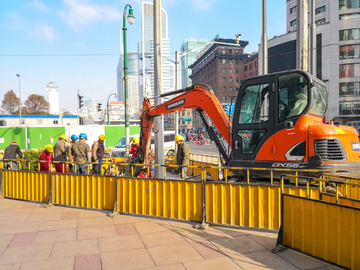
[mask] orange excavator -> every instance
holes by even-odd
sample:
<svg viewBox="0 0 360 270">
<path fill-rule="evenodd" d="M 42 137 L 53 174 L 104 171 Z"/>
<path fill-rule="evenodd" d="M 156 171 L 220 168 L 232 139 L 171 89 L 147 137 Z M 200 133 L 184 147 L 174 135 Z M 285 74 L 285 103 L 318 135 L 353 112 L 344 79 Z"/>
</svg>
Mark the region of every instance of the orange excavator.
<svg viewBox="0 0 360 270">
<path fill-rule="evenodd" d="M 196 85 L 161 95 L 155 98 L 177 95 L 176 97 L 158 106 L 152 106 L 149 98 L 144 98 L 141 120 L 141 136 L 140 143 L 144 156 L 147 157 L 154 121 L 154 117 L 182 110 L 186 108 L 194 109 L 198 111 L 203 121 L 208 134 L 215 143 L 219 151 L 223 165 L 232 167 L 273 168 L 310 169 L 324 171 L 351 176 L 359 176 L 360 162 L 359 157 L 360 153 L 358 132 L 352 127 L 336 125 L 332 123 L 324 124 L 322 120 L 327 110 L 328 98 L 327 88 L 324 83 L 303 70 L 292 70 L 284 72 L 274 73 L 247 79 L 239 86 L 234 107 L 232 126 L 218 99 L 209 86 L 204 84 Z M 207 119 L 206 113 L 229 146 L 224 145 Z M 243 175 L 243 171 L 233 171 L 237 175 Z"/>
</svg>

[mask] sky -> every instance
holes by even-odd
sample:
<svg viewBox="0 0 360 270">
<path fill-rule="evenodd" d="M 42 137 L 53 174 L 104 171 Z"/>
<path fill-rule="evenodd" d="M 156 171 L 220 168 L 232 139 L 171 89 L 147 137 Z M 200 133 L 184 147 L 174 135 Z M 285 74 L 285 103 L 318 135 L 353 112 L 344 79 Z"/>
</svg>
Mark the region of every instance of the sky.
<svg viewBox="0 0 360 270">
<path fill-rule="evenodd" d="M 141 0 L 109 0 L 105 1 L 95 0 L 19 0 L 13 1 L 1 0 L 0 10 L 0 101 L 10 88 L 19 94 L 19 78 L 15 75 L 20 73 L 21 98 L 23 103 L 30 94 L 46 95 L 46 85 L 52 80 L 57 84 L 60 97 L 60 109 L 76 111 L 77 103 L 76 99 L 77 89 L 86 98 L 94 98 L 105 106 L 109 94 L 116 92 L 117 86 L 116 72 L 122 38 L 123 15 L 125 4 L 131 4 L 136 21 L 131 25 L 127 24 L 127 52 L 137 51 L 137 44 L 141 39 Z M 262 32 L 262 0 L 247 1 L 243 0 L 161 0 L 161 6 L 167 11 L 171 59 L 175 61 L 175 51 L 180 49 L 183 40 L 192 38 L 212 40 L 218 33 L 221 38 L 235 38 L 235 34 L 241 34 L 241 40 L 250 41 L 244 52 L 249 53 L 258 50 Z M 269 39 L 276 35 L 283 35 L 286 31 L 286 0 L 267 1 L 267 34 Z M 113 95 L 110 100 L 115 100 Z"/>
</svg>

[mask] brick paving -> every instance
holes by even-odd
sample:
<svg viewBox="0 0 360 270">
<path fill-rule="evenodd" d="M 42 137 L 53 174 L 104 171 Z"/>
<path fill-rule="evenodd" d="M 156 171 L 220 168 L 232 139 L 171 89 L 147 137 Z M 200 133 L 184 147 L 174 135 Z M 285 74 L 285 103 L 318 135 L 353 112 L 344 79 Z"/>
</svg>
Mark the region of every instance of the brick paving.
<svg viewBox="0 0 360 270">
<path fill-rule="evenodd" d="M 0 270 L 49 269 L 74 270 L 146 269 L 188 269 L 205 270 L 218 269 L 302 269 L 335 270 L 340 268 L 328 264 L 322 261 L 289 249 L 277 254 L 271 253 L 271 249 L 276 246 L 277 231 L 259 230 L 248 228 L 213 226 L 204 231 L 194 229 L 195 222 L 189 222 L 130 215 L 117 215 L 112 218 L 107 217 L 107 212 L 57 206 L 46 208 L 39 208 L 40 204 L 10 199 L 0 199 Z"/>
</svg>

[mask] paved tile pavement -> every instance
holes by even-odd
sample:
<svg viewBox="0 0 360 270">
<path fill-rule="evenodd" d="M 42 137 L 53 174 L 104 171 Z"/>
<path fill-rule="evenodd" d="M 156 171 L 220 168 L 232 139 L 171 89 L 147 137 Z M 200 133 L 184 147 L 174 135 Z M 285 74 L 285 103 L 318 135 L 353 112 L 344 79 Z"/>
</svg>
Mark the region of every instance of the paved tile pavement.
<svg viewBox="0 0 360 270">
<path fill-rule="evenodd" d="M 341 269 L 321 261 L 292 250 L 286 250 L 277 255 L 270 252 L 275 245 L 278 232 L 263 230 L 216 226 L 211 226 L 205 231 L 194 229 L 195 222 L 185 222 L 130 215 L 117 215 L 112 218 L 107 217 L 106 212 L 55 206 L 47 208 L 39 208 L 40 204 L 22 201 L 6 199 L 0 199 L 0 270 L 20 270 L 28 269 L 45 270 L 68 269 L 83 270 L 138 269 L 185 269 L 189 270 L 234 269 L 303 269 L 332 270 Z"/>
</svg>

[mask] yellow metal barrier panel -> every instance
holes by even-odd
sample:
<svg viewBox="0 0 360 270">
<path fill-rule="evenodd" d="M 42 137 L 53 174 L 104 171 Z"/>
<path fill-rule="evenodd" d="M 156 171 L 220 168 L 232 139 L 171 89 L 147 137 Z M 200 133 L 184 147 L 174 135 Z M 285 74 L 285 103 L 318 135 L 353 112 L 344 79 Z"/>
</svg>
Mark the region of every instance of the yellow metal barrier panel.
<svg viewBox="0 0 360 270">
<path fill-rule="evenodd" d="M 347 198 L 342 197 L 338 197 L 338 204 L 350 206 L 360 208 L 360 201 L 358 200 Z M 327 202 L 336 203 L 336 197 L 335 195 L 327 194 L 322 193 L 321 196 L 321 200 Z"/>
<path fill-rule="evenodd" d="M 183 181 L 161 180 L 141 178 L 117 178 L 118 183 L 117 206 L 117 211 L 122 212 L 170 218 L 174 218 L 186 220 L 201 221 L 202 219 L 202 186 L 201 182 Z"/>
<path fill-rule="evenodd" d="M 284 193 L 297 196 L 303 197 L 307 197 L 307 189 L 305 186 L 301 187 L 300 186 L 296 187 L 292 187 L 286 186 L 284 188 Z M 309 198 L 314 199 L 319 199 L 319 192 L 318 188 L 312 188 L 309 188 Z"/>
<path fill-rule="evenodd" d="M 46 203 L 49 197 L 50 190 L 49 185 L 49 174 L 40 172 L 32 172 L 9 170 L 3 170 L 3 196 L 13 198 L 27 200 L 42 202 Z"/>
<path fill-rule="evenodd" d="M 207 221 L 213 223 L 217 223 L 229 225 L 247 226 L 252 227 L 272 229 L 279 229 L 280 225 L 280 205 L 281 191 L 280 187 L 272 186 L 260 186 L 229 184 L 219 184 L 211 182 L 206 182 L 206 189 Z"/>
<path fill-rule="evenodd" d="M 338 188 L 339 192 L 344 196 L 348 198 L 359 200 L 360 200 L 360 188 L 356 186 L 346 185 L 340 185 Z M 353 183 L 351 182 L 359 184 L 360 182 L 360 181 L 357 181 L 353 180 L 352 181 L 348 181 L 346 182 L 350 183 L 348 182 Z"/>
<path fill-rule="evenodd" d="M 74 206 L 92 208 L 109 210 L 113 210 L 115 201 L 116 191 L 116 178 L 114 177 L 101 176 L 85 175 L 61 174 L 52 174 L 53 181 L 52 200 L 53 204 L 60 204 L 70 206 Z"/>
<path fill-rule="evenodd" d="M 282 224 L 283 234 L 282 244 L 289 247 L 336 264 L 353 269 L 360 269 L 360 233 L 358 229 L 360 225 L 360 209 L 341 205 L 288 195 L 284 194 L 282 199 L 283 205 L 283 220 Z"/>
<path fill-rule="evenodd" d="M 214 180 L 218 181 L 219 179 L 219 171 L 218 167 L 215 167 L 214 164 L 213 164 L 202 162 L 191 160 L 190 162 L 190 166 L 207 167 L 213 167 L 211 168 L 206 168 L 205 171 L 211 175 L 211 179 Z M 201 174 L 202 170 L 201 168 L 193 168 L 193 175 L 197 175 Z"/>
</svg>

